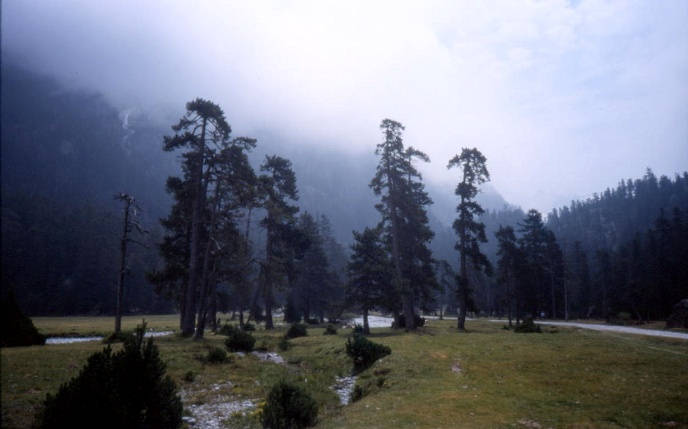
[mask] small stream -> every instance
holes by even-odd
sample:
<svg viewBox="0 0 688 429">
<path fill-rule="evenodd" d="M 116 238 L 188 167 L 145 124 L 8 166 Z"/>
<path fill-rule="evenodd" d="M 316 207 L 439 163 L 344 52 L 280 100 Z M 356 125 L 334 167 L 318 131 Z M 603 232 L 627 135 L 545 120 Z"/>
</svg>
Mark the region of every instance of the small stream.
<svg viewBox="0 0 688 429">
<path fill-rule="evenodd" d="M 99 336 L 92 336 L 88 337 L 51 337 L 47 338 L 45 343 L 46 345 L 63 344 L 68 344 L 86 342 L 96 341 L 100 341 L 105 337 Z M 144 336 L 148 338 L 149 337 L 158 337 L 170 335 L 174 333 L 173 331 L 147 331 Z"/>
<path fill-rule="evenodd" d="M 368 315 L 369 328 L 388 328 L 392 326 L 394 319 L 390 317 L 374 316 Z M 363 317 L 361 316 L 349 321 L 349 323 L 363 326 Z"/>
<path fill-rule="evenodd" d="M 350 401 L 352 392 L 354 388 L 356 381 L 356 376 L 348 376 L 346 377 L 336 377 L 334 385 L 330 387 L 339 397 L 341 405 L 348 405 Z"/>
</svg>

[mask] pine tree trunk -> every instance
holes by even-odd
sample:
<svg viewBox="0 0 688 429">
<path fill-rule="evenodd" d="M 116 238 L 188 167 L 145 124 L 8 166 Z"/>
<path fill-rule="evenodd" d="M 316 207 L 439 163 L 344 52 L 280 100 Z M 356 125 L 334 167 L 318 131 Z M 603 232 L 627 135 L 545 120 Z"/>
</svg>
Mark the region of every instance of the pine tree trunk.
<svg viewBox="0 0 688 429">
<path fill-rule="evenodd" d="M 264 294 L 265 314 L 266 320 L 265 325 L 265 329 L 272 329 L 274 328 L 272 316 L 272 283 L 273 255 L 272 257 L 273 252 L 272 245 L 273 247 L 272 227 L 268 224 L 267 232 L 266 255 L 266 260 L 264 276 L 264 285 L 263 290 Z"/>
<path fill-rule="evenodd" d="M 457 328 L 461 331 L 465 331 L 465 322 L 467 310 L 468 294 L 467 260 L 466 259 L 466 243 L 467 239 L 465 229 L 465 222 L 462 222 L 463 227 L 459 236 L 460 240 L 459 246 L 460 248 L 460 275 L 458 299 L 459 303 L 459 311 L 457 315 Z M 461 208 L 465 204 L 464 197 L 461 196 L 460 204 Z"/>
<path fill-rule="evenodd" d="M 507 286 L 507 304 L 508 322 L 508 326 L 512 328 L 512 294 L 511 279 L 507 276 L 506 288 Z M 508 276 L 508 272 L 507 275 Z"/>
<path fill-rule="evenodd" d="M 552 309 L 551 318 L 554 319 L 556 318 L 556 309 L 555 292 L 554 275 L 551 271 L 550 273 L 551 287 L 551 299 Z"/>
<path fill-rule="evenodd" d="M 200 278 L 199 262 L 200 256 L 200 245 L 202 218 L 205 199 L 203 181 L 203 168 L 205 152 L 205 138 L 207 119 L 203 118 L 200 141 L 200 145 L 198 153 L 199 159 L 195 168 L 194 181 L 195 194 L 193 202 L 189 268 L 189 282 L 185 298 L 185 314 L 183 314 L 182 331 L 182 336 L 190 336 L 194 334 L 196 310 L 196 299 Z"/>
<path fill-rule="evenodd" d="M 210 292 L 215 289 L 213 284 L 214 280 L 210 281 L 209 267 L 211 256 L 211 252 L 213 241 L 212 239 L 215 235 L 217 218 L 218 204 L 219 197 L 221 193 L 221 188 L 219 182 L 215 188 L 215 200 L 212 205 L 212 210 L 210 222 L 210 230 L 204 251 L 201 278 L 202 287 L 198 312 L 198 321 L 194 336 L 195 339 L 200 339 L 204 337 L 204 332 L 209 302 L 209 296 L 213 296 Z M 216 261 L 212 262 L 215 266 Z M 213 267 L 213 272 L 216 270 Z"/>
<path fill-rule="evenodd" d="M 210 256 L 207 248 L 204 257 L 201 293 L 198 308 L 197 324 L 194 335 L 194 339 L 203 339 L 208 305 L 209 290 L 211 287 L 211 282 L 207 273 L 209 268 L 208 267 Z M 211 246 L 209 239 L 207 247 Z"/>
<path fill-rule="evenodd" d="M 404 281 L 401 268 L 400 252 L 399 247 L 399 223 L 397 211 L 396 195 L 390 195 L 390 206 L 392 225 L 392 249 L 395 268 L 395 280 L 396 286 L 400 291 L 402 299 L 402 306 L 405 319 L 405 330 L 407 331 L 416 329 L 413 314 L 413 298 L 411 294 L 409 285 Z"/>
<path fill-rule="evenodd" d="M 123 296 L 124 282 L 126 270 L 126 257 L 129 226 L 129 216 L 131 200 L 127 199 L 125 200 L 123 234 L 122 232 L 120 247 L 120 266 L 119 277 L 116 294 L 115 330 L 114 331 L 116 335 L 121 332 L 122 305 L 123 301 Z"/>
<path fill-rule="evenodd" d="M 210 302 L 209 315 L 208 317 L 211 322 L 210 326 L 212 331 L 215 332 L 218 330 L 217 315 L 217 294 L 214 289 L 210 297 Z"/>
<path fill-rule="evenodd" d="M 258 321 L 260 315 L 259 314 L 258 301 L 261 294 L 262 286 L 259 281 L 255 288 L 249 307 L 249 314 L 247 320 L 247 324 L 252 319 Z"/>
<path fill-rule="evenodd" d="M 564 315 L 565 321 L 569 321 L 568 302 L 568 295 L 567 282 L 565 279 L 564 284 Z"/>
<path fill-rule="evenodd" d="M 363 310 L 363 331 L 364 335 L 369 335 L 370 333 L 369 323 L 368 318 L 368 309 L 366 306 Z"/>
<path fill-rule="evenodd" d="M 207 283 L 202 286 L 201 296 L 201 300 L 197 317 L 197 324 L 196 329 L 194 335 L 194 340 L 198 340 L 203 338 L 206 321 L 207 311 L 207 306 L 205 302 L 208 294 L 207 291 L 209 287 L 209 282 L 205 282 Z"/>
</svg>

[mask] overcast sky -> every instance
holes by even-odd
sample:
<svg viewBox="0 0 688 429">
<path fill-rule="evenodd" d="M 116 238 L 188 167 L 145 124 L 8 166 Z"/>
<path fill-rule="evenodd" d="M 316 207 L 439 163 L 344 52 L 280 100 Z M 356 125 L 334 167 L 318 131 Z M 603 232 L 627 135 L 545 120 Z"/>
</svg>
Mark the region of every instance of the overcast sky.
<svg viewBox="0 0 688 429">
<path fill-rule="evenodd" d="M 2 2 L 2 49 L 36 70 L 54 75 L 66 85 L 100 91 L 120 109 L 137 108 L 172 117 L 181 115 L 184 102 L 201 95 L 222 105 L 234 130 L 242 135 L 266 129 L 306 143 L 334 146 L 346 151 L 372 151 L 381 138 L 377 125 L 386 116 L 406 125 L 405 142 L 429 153 L 433 163 L 423 169 L 425 179 L 452 189 L 459 173 L 446 171 L 447 160 L 462 147 L 478 147 L 487 157 L 494 187 L 511 203 L 544 211 L 616 184 L 619 178 L 642 176 L 646 167 L 667 175 L 688 169 L 688 1 L 449 1 L 445 2 L 317 1 L 56 1 L 6 0 Z"/>
</svg>

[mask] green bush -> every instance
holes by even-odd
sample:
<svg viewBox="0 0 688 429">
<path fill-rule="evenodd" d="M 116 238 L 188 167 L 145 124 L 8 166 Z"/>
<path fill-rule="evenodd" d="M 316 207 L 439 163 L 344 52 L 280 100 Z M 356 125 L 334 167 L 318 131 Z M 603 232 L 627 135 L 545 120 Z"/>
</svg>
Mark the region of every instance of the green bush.
<svg viewBox="0 0 688 429">
<path fill-rule="evenodd" d="M 253 350 L 256 340 L 252 335 L 231 325 L 225 325 L 220 332 L 228 337 L 225 341 L 225 345 L 228 350 L 234 352 L 239 351 L 250 352 Z"/>
<path fill-rule="evenodd" d="M 261 352 L 265 352 L 269 351 L 269 347 L 267 342 L 264 338 L 258 345 L 254 347 L 254 349 Z"/>
<path fill-rule="evenodd" d="M 244 331 L 251 332 L 256 330 L 256 328 L 254 324 L 250 323 L 245 323 L 242 328 Z"/>
<path fill-rule="evenodd" d="M 391 349 L 387 346 L 375 343 L 369 340 L 365 337 L 361 335 L 353 335 L 353 342 L 351 337 L 347 339 L 346 348 L 346 352 L 353 359 L 355 372 L 359 372 L 369 367 L 377 360 L 391 353 Z"/>
<path fill-rule="evenodd" d="M 133 335 L 130 333 L 126 333 L 121 331 L 118 333 L 114 332 L 108 336 L 101 341 L 105 344 L 119 343 L 123 343 L 130 335 Z"/>
<path fill-rule="evenodd" d="M 335 335 L 337 334 L 337 330 L 335 326 L 331 324 L 328 324 L 324 332 L 324 335 Z"/>
<path fill-rule="evenodd" d="M 526 318 L 522 323 L 518 325 L 514 328 L 514 332 L 519 333 L 541 333 L 541 329 L 539 325 L 535 324 L 532 318 Z"/>
<path fill-rule="evenodd" d="M 209 363 L 225 363 L 228 359 L 227 354 L 223 348 L 217 347 L 212 347 L 208 352 L 204 360 Z"/>
<path fill-rule="evenodd" d="M 278 348 L 282 351 L 285 351 L 289 349 L 290 348 L 290 344 L 287 338 L 286 337 L 282 337 L 279 342 L 278 344 Z"/>
<path fill-rule="evenodd" d="M 364 328 L 363 326 L 359 324 L 355 324 L 352 331 L 354 335 L 364 335 Z"/>
<path fill-rule="evenodd" d="M 10 288 L 3 296 L 0 302 L 0 347 L 44 345 L 46 338 L 37 331 L 30 318 L 24 315 L 19 308 L 15 300 L 14 294 Z"/>
<path fill-rule="evenodd" d="M 297 429 L 312 426 L 316 423 L 318 411 L 318 406 L 314 399 L 301 387 L 284 381 L 280 381 L 272 387 L 263 410 L 261 420 L 264 428 L 277 429 Z"/>
<path fill-rule="evenodd" d="M 425 325 L 426 319 L 416 314 L 414 314 L 414 319 L 416 328 L 417 327 L 422 327 Z M 400 315 L 398 320 L 398 324 L 393 324 L 394 329 L 395 328 L 406 328 L 405 317 L 402 313 L 402 315 Z"/>
<path fill-rule="evenodd" d="M 123 349 L 114 354 L 109 345 L 101 352 L 95 353 L 89 357 L 86 365 L 77 376 L 61 387 L 55 396 L 48 394 L 45 400 L 43 409 L 37 417 L 37 426 L 41 428 L 85 428 L 89 427 L 110 428 L 179 428 L 182 422 L 182 402 L 176 391 L 176 386 L 169 376 L 165 375 L 166 368 L 152 339 L 144 340 L 145 325 L 137 327 L 135 334 L 125 339 Z"/>
<path fill-rule="evenodd" d="M 358 384 L 356 384 L 352 390 L 350 396 L 350 398 L 351 402 L 355 402 L 361 399 L 366 395 L 362 386 Z"/>
<path fill-rule="evenodd" d="M 292 324 L 285 335 L 285 337 L 289 339 L 294 338 L 300 337 L 307 336 L 307 328 L 305 324 L 297 323 L 293 324 Z"/>
<path fill-rule="evenodd" d="M 235 326 L 228 323 L 227 323 L 221 327 L 218 332 L 218 333 L 222 335 L 229 336 L 237 329 Z"/>
</svg>

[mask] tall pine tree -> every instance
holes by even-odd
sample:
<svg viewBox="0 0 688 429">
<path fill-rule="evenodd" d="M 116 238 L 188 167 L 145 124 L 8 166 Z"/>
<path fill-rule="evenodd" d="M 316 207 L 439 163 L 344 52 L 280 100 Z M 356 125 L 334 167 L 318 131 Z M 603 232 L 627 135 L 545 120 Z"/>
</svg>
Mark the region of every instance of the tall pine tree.
<svg viewBox="0 0 688 429">
<path fill-rule="evenodd" d="M 264 206 L 266 214 L 260 224 L 266 229 L 266 237 L 265 258 L 261 266 L 261 286 L 266 314 L 266 329 L 274 329 L 272 311 L 274 303 L 274 288 L 282 284 L 287 273 L 286 268 L 289 261 L 289 233 L 294 229 L 295 216 L 299 208 L 289 203 L 298 199 L 296 184 L 296 179 L 289 160 L 278 156 L 267 156 L 261 167 L 262 175 L 258 178 L 264 197 Z"/>
<path fill-rule="evenodd" d="M 458 218 L 453 222 L 453 227 L 458 237 L 458 241 L 455 247 L 460 253 L 459 261 L 460 271 L 458 279 L 458 301 L 459 309 L 457 327 L 464 332 L 466 315 L 471 296 L 471 288 L 469 280 L 469 262 L 476 271 L 484 270 L 488 273 L 492 272 L 490 262 L 480 249 L 480 243 L 486 243 L 485 225 L 476 219 L 485 212 L 476 199 L 480 185 L 490 180 L 489 172 L 486 167 L 486 157 L 477 149 L 462 148 L 461 153 L 453 157 L 449 162 L 447 168 L 457 167 L 460 171 L 460 180 L 454 193 L 459 197 L 459 203 L 457 207 Z"/>
</svg>

